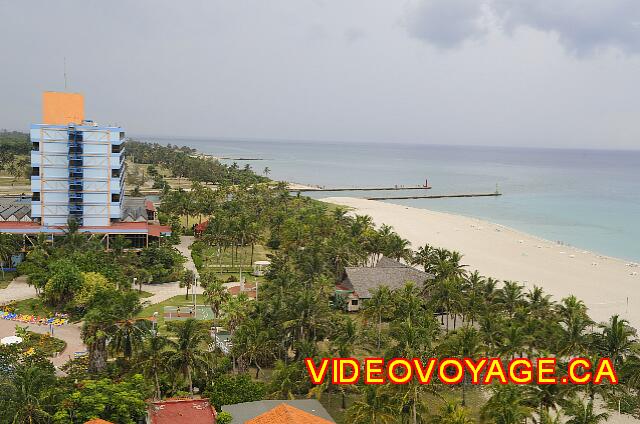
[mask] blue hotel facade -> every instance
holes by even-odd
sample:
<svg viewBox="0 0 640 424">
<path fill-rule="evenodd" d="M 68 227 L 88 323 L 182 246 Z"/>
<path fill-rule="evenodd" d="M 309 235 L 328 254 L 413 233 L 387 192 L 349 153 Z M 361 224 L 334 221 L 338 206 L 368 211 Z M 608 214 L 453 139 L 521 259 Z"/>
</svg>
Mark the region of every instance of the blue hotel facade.
<svg viewBox="0 0 640 424">
<path fill-rule="evenodd" d="M 117 236 L 123 236 L 129 243 L 130 249 L 141 249 L 171 234 L 171 228 L 159 224 L 154 203 L 144 197 L 125 197 L 125 134 L 123 128 L 116 126 L 103 126 L 84 118 L 83 97 L 76 93 L 44 92 L 43 97 L 43 123 L 30 125 L 31 155 L 31 197 L 25 193 L 0 196 L 0 233 L 23 235 L 23 251 L 34 241 L 38 234 L 45 234 L 52 239 L 65 235 L 70 221 L 75 221 L 79 232 L 96 238 L 109 249 L 110 244 Z"/>
<path fill-rule="evenodd" d="M 125 133 L 121 127 L 100 126 L 91 121 L 82 121 L 79 125 L 73 124 L 65 125 L 35 124 L 31 126 L 30 137 L 32 145 L 31 158 L 32 173 L 31 180 L 32 199 L 31 206 L 31 218 L 44 226 L 66 226 L 69 219 L 73 219 L 81 226 L 108 226 L 121 220 L 124 197 L 124 177 L 125 173 L 124 148 Z"/>
</svg>

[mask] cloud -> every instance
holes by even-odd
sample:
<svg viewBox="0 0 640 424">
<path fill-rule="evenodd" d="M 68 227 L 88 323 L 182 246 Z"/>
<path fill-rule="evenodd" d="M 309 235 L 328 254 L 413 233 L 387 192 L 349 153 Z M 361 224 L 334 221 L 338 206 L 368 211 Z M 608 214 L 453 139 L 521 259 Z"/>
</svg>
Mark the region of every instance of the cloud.
<svg viewBox="0 0 640 424">
<path fill-rule="evenodd" d="M 359 40 L 365 36 L 365 33 L 361 28 L 351 27 L 344 31 L 344 35 L 345 39 L 348 43 L 353 43 Z"/>
<path fill-rule="evenodd" d="M 489 30 L 485 17 L 489 14 L 497 24 L 496 28 L 511 36 L 517 29 L 524 27 L 553 34 L 557 36 L 560 43 L 569 51 L 578 55 L 583 55 L 607 48 L 616 48 L 624 52 L 635 54 L 640 52 L 640 0 L 486 0 L 485 2 L 461 0 L 421 0 L 409 10 L 408 31 L 413 36 L 440 47 L 445 48 L 455 47 L 467 41 L 485 36 Z"/>
<path fill-rule="evenodd" d="M 437 46 L 444 48 L 450 48 L 458 46 L 467 40 L 481 37 L 485 35 L 487 27 L 482 24 L 483 2 L 476 0 L 423 0 L 413 6 L 407 18 L 407 28 L 410 34 L 414 37 L 425 40 Z"/>
</svg>

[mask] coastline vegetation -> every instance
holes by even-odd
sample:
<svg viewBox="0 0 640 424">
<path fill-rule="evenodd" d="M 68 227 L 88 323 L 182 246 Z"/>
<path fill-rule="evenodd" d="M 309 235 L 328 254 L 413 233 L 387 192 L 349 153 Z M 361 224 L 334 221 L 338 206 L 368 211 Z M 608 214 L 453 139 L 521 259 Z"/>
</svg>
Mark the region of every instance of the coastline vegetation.
<svg viewBox="0 0 640 424">
<path fill-rule="evenodd" d="M 357 216 L 306 197 L 291 195 L 284 183 L 273 182 L 250 171 L 198 156 L 192 149 L 132 142 L 126 146 L 133 163 L 156 167 L 159 182 L 163 171 L 191 181 L 190 190 L 163 185 L 160 210 L 163 220 L 173 226 L 174 238 L 138 253 L 129 251 L 123 243 L 115 243 L 108 253 L 98 243 L 73 230 L 53 246 L 39 239 L 19 269 L 38 290 L 41 302 L 54 311 L 70 313 L 81 325 L 88 356 L 76 359 L 64 366 L 65 376 L 58 376 L 43 351 L 26 356 L 19 347 L 0 347 L 0 384 L 7 389 L 0 392 L 0 422 L 81 423 L 93 417 L 130 424 L 144 417 L 145 400 L 198 395 L 208 397 L 217 409 L 225 404 L 266 399 L 318 398 L 340 423 L 428 423 L 600 423 L 608 417 L 606 409 L 640 417 L 640 346 L 635 329 L 617 315 L 604 324 L 591 321 L 584 303 L 574 296 L 554 300 L 539 287 L 527 289 L 518 282 L 497 280 L 467 268 L 461 253 L 426 245 L 415 250 L 389 226 L 375 227 L 369 216 Z M 467 376 L 459 386 L 417 384 L 368 386 L 311 385 L 303 364 L 304 358 L 339 357 L 469 357 L 533 358 L 554 355 L 564 365 L 574 356 L 610 357 L 617 369 L 621 385 L 477 386 L 470 385 Z M 191 249 L 204 293 L 197 300 L 211 309 L 213 320 L 150 321 L 153 311 L 162 314 L 163 307 L 184 304 L 184 295 L 145 308 L 132 280 L 160 284 L 172 281 L 197 281 L 183 270 L 181 254 L 169 244 L 179 234 L 193 234 L 193 224 L 208 223 Z M 359 313 L 346 313 L 345 300 L 334 290 L 347 266 L 373 266 L 384 256 L 416 266 L 435 276 L 432 280 L 410 282 L 397 290 L 381 285 Z M 240 270 L 247 283 L 258 282 L 258 299 L 251 299 L 245 294 L 231 295 L 225 285 L 240 279 Z M 212 339 L 211 327 L 223 327 L 233 343 L 226 353 Z M 271 263 L 265 277 L 248 277 L 253 261 L 267 258 Z"/>
</svg>

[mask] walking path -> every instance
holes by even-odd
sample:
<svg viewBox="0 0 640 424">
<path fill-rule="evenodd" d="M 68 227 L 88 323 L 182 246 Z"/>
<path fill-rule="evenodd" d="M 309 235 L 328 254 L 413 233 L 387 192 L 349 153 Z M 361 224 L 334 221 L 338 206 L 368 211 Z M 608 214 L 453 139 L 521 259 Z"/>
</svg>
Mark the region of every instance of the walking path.
<svg viewBox="0 0 640 424">
<path fill-rule="evenodd" d="M 153 294 L 154 295 L 142 301 L 147 302 L 150 304 L 156 304 L 178 295 L 183 295 L 186 293 L 186 289 L 179 286 L 179 282 L 170 282 L 172 283 L 154 284 L 143 284 L 142 289 Z M 199 273 L 192 259 L 191 254 L 190 247 L 194 240 L 194 236 L 181 236 L 179 244 L 174 247 L 185 257 L 186 261 L 184 265 L 185 269 L 193 271 L 197 279 L 199 280 Z M 190 290 L 190 295 L 194 289 L 196 294 L 202 294 L 203 289 L 200 285 Z"/>
<path fill-rule="evenodd" d="M 184 265 L 187 270 L 193 271 L 197 278 L 199 278 L 199 274 L 195 264 L 192 259 L 190 247 L 193 243 L 195 239 L 193 236 L 180 236 L 180 243 L 174 247 L 186 258 L 186 262 Z"/>
<path fill-rule="evenodd" d="M 74 357 L 74 352 L 85 352 L 86 348 L 82 341 L 81 334 L 82 323 L 68 324 L 58 327 L 54 327 L 54 336 L 66 342 L 68 346 L 59 355 L 51 359 L 53 364 L 58 367 Z M 0 303 L 11 301 L 17 301 L 36 297 L 36 290 L 27 284 L 27 279 L 24 275 L 13 280 L 6 289 L 0 290 Z M 179 282 L 173 282 L 162 284 L 143 284 L 142 289 L 154 295 L 143 300 L 153 305 L 178 295 L 184 295 L 187 289 L 179 287 Z M 49 326 L 33 324 L 28 324 L 5 320 L 0 320 L 0 338 L 7 336 L 14 335 L 16 324 L 26 328 L 30 331 L 45 334 L 49 332 Z M 182 236 L 176 248 L 186 259 L 185 268 L 193 271 L 199 279 L 199 275 L 191 256 L 190 247 L 194 240 L 193 236 Z M 203 290 L 201 287 L 195 287 L 196 294 L 201 294 Z"/>
<path fill-rule="evenodd" d="M 26 276 L 19 276 L 14 279 L 5 289 L 0 290 L 0 304 L 6 303 L 10 301 L 18 301 L 36 297 L 36 292 L 34 287 L 28 285 Z"/>
<path fill-rule="evenodd" d="M 58 327 L 54 327 L 54 332 L 53 336 L 66 342 L 67 344 L 65 350 L 55 357 L 50 359 L 56 368 L 66 363 L 68 360 L 73 358 L 75 352 L 85 352 L 86 348 L 83 343 L 81 337 L 81 323 L 76 323 L 72 324 L 68 324 Z M 44 334 L 49 332 L 49 325 L 28 324 L 7 320 L 0 320 L 0 338 L 15 335 L 15 326 L 25 327 L 29 331 Z"/>
</svg>

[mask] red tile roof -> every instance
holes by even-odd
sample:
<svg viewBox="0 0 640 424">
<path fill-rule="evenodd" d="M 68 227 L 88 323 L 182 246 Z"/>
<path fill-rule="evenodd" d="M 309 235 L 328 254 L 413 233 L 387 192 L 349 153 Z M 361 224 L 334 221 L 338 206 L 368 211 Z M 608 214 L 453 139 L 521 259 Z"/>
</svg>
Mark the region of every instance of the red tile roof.
<svg viewBox="0 0 640 424">
<path fill-rule="evenodd" d="M 153 424 L 215 424 L 216 420 L 216 412 L 207 399 L 168 399 L 163 401 L 152 402 L 148 408 L 150 423 Z"/>
<path fill-rule="evenodd" d="M 289 405 L 282 403 L 276 407 L 252 419 L 246 421 L 245 424 L 332 424 L 331 422 L 325 419 L 311 414 Z"/>
<path fill-rule="evenodd" d="M 150 200 L 146 200 L 145 203 L 145 207 L 147 211 L 156 211 L 155 205 Z"/>
<path fill-rule="evenodd" d="M 31 222 L 7 221 L 0 221 L 0 229 L 5 228 L 37 228 L 41 226 L 37 223 Z"/>
<path fill-rule="evenodd" d="M 168 226 L 154 225 L 147 222 L 117 222 L 107 226 L 83 226 L 79 228 L 78 232 L 83 232 L 116 233 L 119 231 L 134 232 L 145 234 L 147 233 L 152 236 L 158 237 L 162 234 L 171 233 L 171 228 Z M 37 230 L 43 227 L 39 224 L 34 222 L 0 221 L 0 231 L 5 230 L 20 230 L 24 229 Z M 67 227 L 59 226 L 50 226 L 47 228 L 58 230 L 63 230 Z"/>
<path fill-rule="evenodd" d="M 92 419 L 90 420 L 85 422 L 84 424 L 112 424 L 114 423 L 98 418 L 94 419 Z"/>
<path fill-rule="evenodd" d="M 158 237 L 162 236 L 160 235 L 166 233 L 171 233 L 171 228 L 168 226 L 157 225 L 149 224 L 148 227 L 148 231 L 149 235 L 157 237 Z"/>
</svg>

